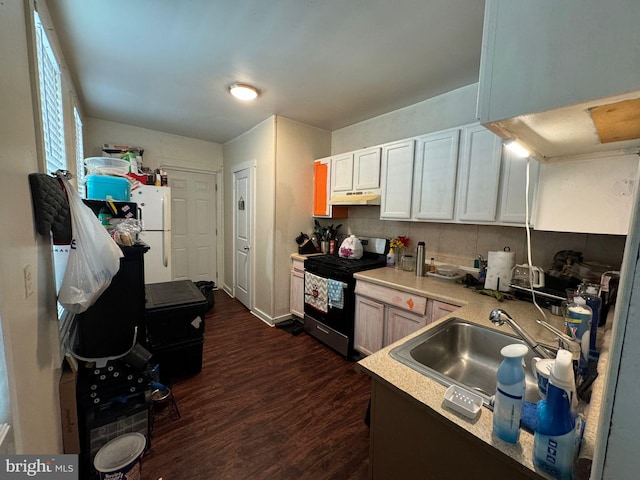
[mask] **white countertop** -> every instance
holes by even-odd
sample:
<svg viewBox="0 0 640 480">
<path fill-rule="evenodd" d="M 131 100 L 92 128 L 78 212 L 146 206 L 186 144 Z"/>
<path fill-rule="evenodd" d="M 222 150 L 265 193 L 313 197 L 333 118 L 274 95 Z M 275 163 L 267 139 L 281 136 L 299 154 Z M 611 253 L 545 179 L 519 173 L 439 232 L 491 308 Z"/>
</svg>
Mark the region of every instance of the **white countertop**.
<svg viewBox="0 0 640 480">
<path fill-rule="evenodd" d="M 503 308 L 518 322 L 521 327 L 539 341 L 552 345 L 557 343 L 553 335 L 535 322 L 536 318 L 542 319 L 542 315 L 532 303 L 515 300 L 499 301 L 492 297 L 480 294 L 459 284 L 431 277 L 416 277 L 414 272 L 407 272 L 390 268 L 382 268 L 354 274 L 355 278 L 402 291 L 460 306 L 461 308 L 394 344 L 388 346 L 358 362 L 358 368 L 380 381 L 411 396 L 414 400 L 428 407 L 493 447 L 499 450 L 533 471 L 533 435 L 522 429 L 518 445 L 506 444 L 492 434 L 492 411 L 483 407 L 479 416 L 473 422 L 444 407 L 443 400 L 446 387 L 393 359 L 389 354 L 390 350 L 451 317 L 458 317 L 491 328 L 514 334 L 508 325 L 497 327 L 489 321 L 489 313 L 496 308 Z M 604 333 L 599 328 L 601 349 L 598 370 L 600 374 L 593 387 L 591 401 L 586 410 L 587 424 L 580 457 L 588 462 L 592 459 L 601 399 L 608 358 L 609 329 Z M 559 329 L 563 329 L 564 317 L 552 315 L 548 310 L 544 310 L 546 321 Z"/>
</svg>

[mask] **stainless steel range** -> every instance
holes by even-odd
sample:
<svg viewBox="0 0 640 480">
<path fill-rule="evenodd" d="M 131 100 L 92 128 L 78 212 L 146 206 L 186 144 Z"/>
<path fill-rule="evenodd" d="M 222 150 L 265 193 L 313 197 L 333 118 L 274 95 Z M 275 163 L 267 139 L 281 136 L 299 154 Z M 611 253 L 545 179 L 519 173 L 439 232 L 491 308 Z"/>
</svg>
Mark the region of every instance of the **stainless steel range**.
<svg viewBox="0 0 640 480">
<path fill-rule="evenodd" d="M 344 258 L 334 255 L 311 256 L 305 260 L 305 280 L 304 328 L 306 332 L 348 358 L 353 354 L 354 319 L 355 315 L 354 273 L 386 266 L 386 253 L 388 249 L 388 240 L 379 238 L 358 237 L 363 245 L 363 257 L 357 260 Z"/>
</svg>

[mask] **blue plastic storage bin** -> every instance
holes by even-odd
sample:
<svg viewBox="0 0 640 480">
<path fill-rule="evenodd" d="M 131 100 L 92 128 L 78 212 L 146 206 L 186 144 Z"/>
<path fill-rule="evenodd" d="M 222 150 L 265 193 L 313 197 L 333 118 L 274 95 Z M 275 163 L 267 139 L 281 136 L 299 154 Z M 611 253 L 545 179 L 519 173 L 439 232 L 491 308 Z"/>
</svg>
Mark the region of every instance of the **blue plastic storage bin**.
<svg viewBox="0 0 640 480">
<path fill-rule="evenodd" d="M 86 182 L 87 190 L 87 199 L 102 200 L 107 200 L 109 196 L 113 201 L 130 201 L 130 183 L 126 178 L 114 176 L 102 175 L 89 175 Z"/>
</svg>

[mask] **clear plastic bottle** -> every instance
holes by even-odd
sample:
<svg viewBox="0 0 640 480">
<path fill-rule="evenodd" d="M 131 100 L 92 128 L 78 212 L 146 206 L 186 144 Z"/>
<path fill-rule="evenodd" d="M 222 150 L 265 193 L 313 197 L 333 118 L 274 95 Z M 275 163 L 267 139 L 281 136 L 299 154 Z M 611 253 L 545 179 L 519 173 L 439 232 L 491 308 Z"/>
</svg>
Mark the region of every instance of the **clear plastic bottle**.
<svg viewBox="0 0 640 480">
<path fill-rule="evenodd" d="M 565 333 L 576 340 L 580 341 L 582 347 L 578 369 L 578 373 L 582 376 L 586 375 L 588 371 L 589 339 L 592 320 L 592 311 L 578 290 L 575 295 L 572 302 L 568 303 L 565 314 Z"/>
<path fill-rule="evenodd" d="M 434 257 L 431 257 L 430 262 L 429 268 L 429 272 L 434 273 L 436 272 L 436 267 Z"/>
<path fill-rule="evenodd" d="M 534 466 L 550 478 L 565 480 L 571 480 L 574 459 L 578 450 L 581 428 L 581 419 L 572 411 L 569 393 L 566 388 L 574 384 L 572 360 L 572 356 L 569 351 L 560 349 L 551 371 L 546 398 L 539 401 L 537 405 L 537 424 L 534 436 L 534 447 L 533 456 Z"/>
<path fill-rule="evenodd" d="M 519 439 L 521 418 L 525 392 L 525 373 L 523 365 L 523 357 L 528 353 L 528 346 L 521 344 L 511 344 L 502 348 L 501 354 L 504 358 L 497 371 L 497 381 L 493 415 L 493 431 L 497 437 L 506 442 L 516 444 Z"/>
</svg>

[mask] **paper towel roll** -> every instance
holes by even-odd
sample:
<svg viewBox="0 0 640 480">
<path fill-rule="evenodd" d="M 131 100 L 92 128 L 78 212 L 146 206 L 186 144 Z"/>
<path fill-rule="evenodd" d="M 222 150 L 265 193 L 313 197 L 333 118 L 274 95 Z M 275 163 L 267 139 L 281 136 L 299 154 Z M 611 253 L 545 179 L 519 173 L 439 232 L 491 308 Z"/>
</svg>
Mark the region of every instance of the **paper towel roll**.
<svg viewBox="0 0 640 480">
<path fill-rule="evenodd" d="M 503 251 L 497 251 L 495 252 L 488 252 L 487 274 L 484 287 L 487 289 L 503 291 L 509 291 L 509 286 L 511 278 L 511 272 L 515 264 L 515 252 Z"/>
</svg>

